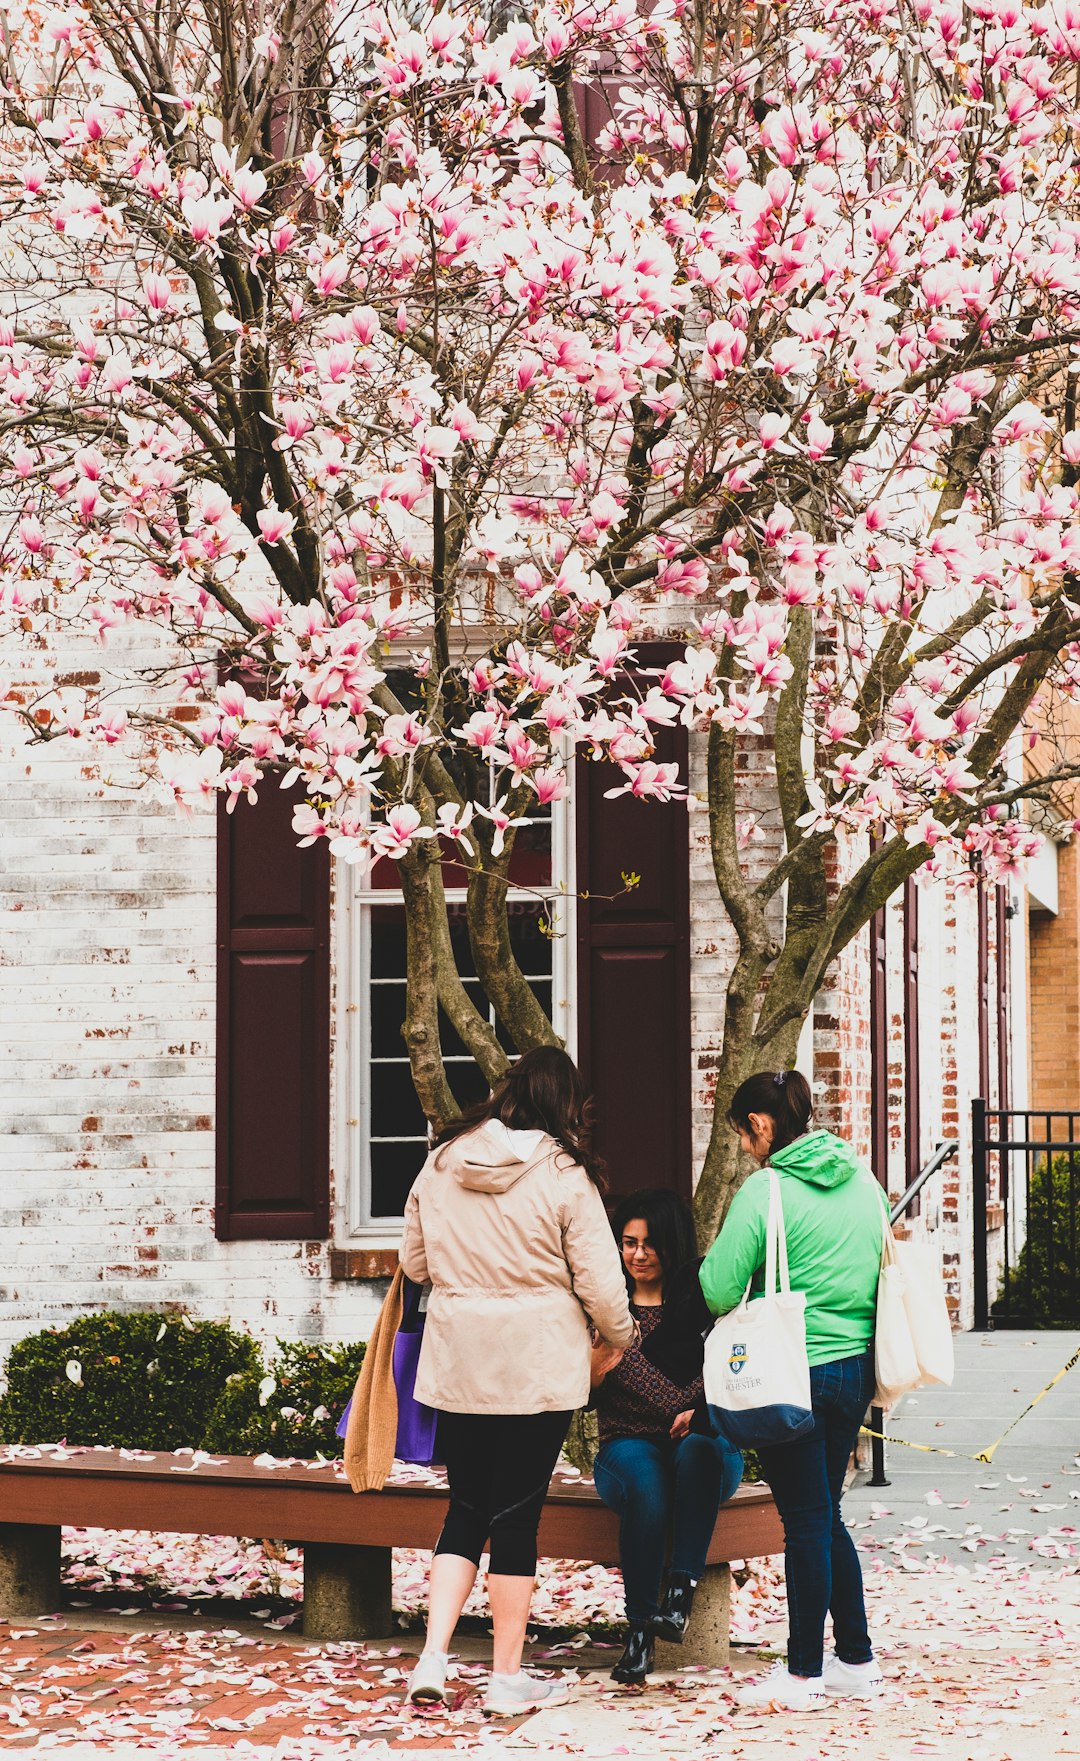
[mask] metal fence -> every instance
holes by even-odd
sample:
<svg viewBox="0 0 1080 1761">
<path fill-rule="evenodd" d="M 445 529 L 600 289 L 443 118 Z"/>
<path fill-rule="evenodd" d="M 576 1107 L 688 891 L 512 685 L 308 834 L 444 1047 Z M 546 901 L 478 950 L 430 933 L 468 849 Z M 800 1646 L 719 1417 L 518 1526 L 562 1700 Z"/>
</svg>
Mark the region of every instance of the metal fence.
<svg viewBox="0 0 1080 1761">
<path fill-rule="evenodd" d="M 972 1106 L 974 1257 L 974 1323 L 976 1328 L 1080 1327 L 1080 1233 L 1077 1210 L 1080 1199 L 1080 1110 L 994 1109 L 978 1098 Z"/>
</svg>

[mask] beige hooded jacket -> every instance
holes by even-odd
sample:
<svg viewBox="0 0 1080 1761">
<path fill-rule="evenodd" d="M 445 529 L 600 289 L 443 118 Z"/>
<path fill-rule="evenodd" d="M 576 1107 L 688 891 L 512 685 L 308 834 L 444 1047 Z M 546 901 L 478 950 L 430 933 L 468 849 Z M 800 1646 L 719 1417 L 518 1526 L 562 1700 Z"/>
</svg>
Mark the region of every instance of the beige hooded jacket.
<svg viewBox="0 0 1080 1761">
<path fill-rule="evenodd" d="M 439 1410 L 479 1414 L 521 1414 L 577 1409 L 589 1399 L 590 1359 L 589 1320 L 608 1343 L 626 1349 L 635 1337 L 621 1261 L 599 1191 L 574 1159 L 544 1132 L 512 1131 L 494 1119 L 452 1141 L 430 1155 L 407 1200 L 400 1259 L 409 1278 L 432 1285 L 415 1389 L 416 1399 Z"/>
</svg>

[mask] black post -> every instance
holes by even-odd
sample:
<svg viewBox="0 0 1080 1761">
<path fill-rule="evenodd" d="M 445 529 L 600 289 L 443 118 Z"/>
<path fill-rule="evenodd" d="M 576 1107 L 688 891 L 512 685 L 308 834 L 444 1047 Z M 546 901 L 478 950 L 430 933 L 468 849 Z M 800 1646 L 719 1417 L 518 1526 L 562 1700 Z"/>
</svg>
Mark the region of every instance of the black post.
<svg viewBox="0 0 1080 1761">
<path fill-rule="evenodd" d="M 868 1485 L 875 1488 L 886 1487 L 891 1483 L 885 1475 L 884 1413 L 881 1408 L 871 1407 L 871 1427 L 874 1433 L 883 1433 L 872 1437 L 872 1475 Z"/>
<path fill-rule="evenodd" d="M 987 1247 L 987 1169 L 986 1102 L 982 1097 L 972 1100 L 972 1169 L 974 1330 L 988 1330 L 989 1319 Z"/>
</svg>

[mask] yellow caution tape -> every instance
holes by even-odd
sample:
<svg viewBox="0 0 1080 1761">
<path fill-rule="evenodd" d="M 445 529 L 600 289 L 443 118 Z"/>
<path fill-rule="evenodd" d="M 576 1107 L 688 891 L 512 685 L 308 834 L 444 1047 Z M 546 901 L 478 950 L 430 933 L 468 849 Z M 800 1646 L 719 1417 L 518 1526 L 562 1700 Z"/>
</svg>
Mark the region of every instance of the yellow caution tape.
<svg viewBox="0 0 1080 1761">
<path fill-rule="evenodd" d="M 979 1453 L 973 1454 L 944 1447 L 920 1444 L 864 1426 L 861 1430 L 861 1434 L 879 1438 L 883 1441 L 927 1453 L 936 1453 L 952 1458 L 966 1459 L 984 1465 L 991 1464 L 995 1453 L 1003 1441 L 1080 1360 L 1079 1348 L 1063 1367 L 1008 1426 L 995 1442 Z"/>
</svg>

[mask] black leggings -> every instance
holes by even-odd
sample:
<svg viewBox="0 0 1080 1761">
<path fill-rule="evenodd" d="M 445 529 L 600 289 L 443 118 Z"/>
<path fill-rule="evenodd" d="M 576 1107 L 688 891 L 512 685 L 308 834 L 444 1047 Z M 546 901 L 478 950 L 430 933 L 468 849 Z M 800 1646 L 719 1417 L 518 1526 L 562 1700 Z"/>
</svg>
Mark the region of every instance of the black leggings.
<svg viewBox="0 0 1080 1761">
<path fill-rule="evenodd" d="M 490 1572 L 494 1575 L 529 1577 L 535 1576 L 538 1528 L 544 1500 L 572 1416 L 571 1412 L 546 1412 L 523 1415 L 477 1415 L 440 1412 L 438 1426 L 438 1448 L 446 1465 L 450 1496 L 448 1513 L 435 1551 L 464 1557 L 477 1563 L 490 1536 Z"/>
</svg>

